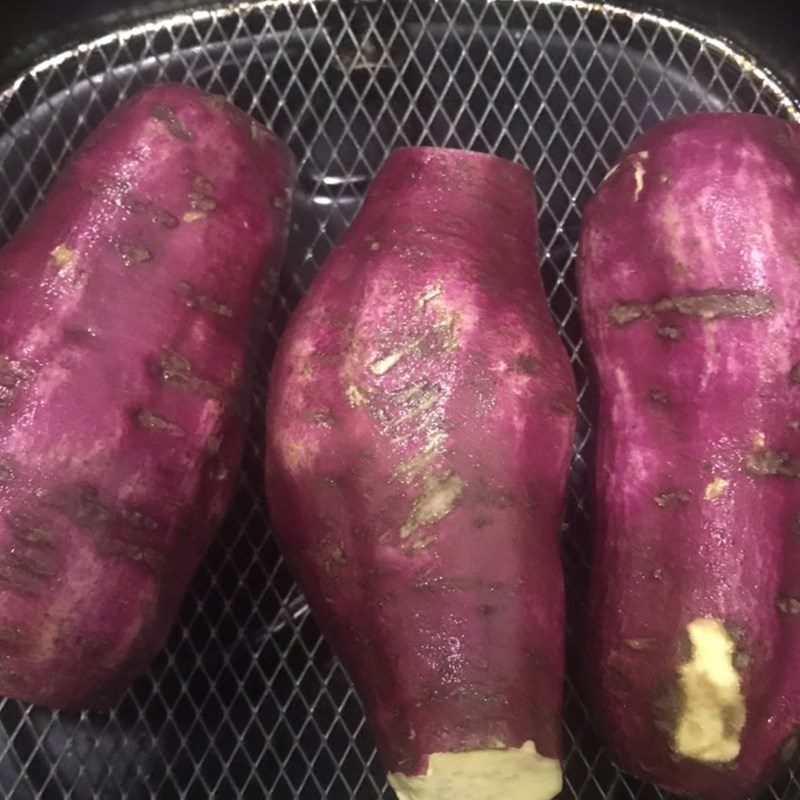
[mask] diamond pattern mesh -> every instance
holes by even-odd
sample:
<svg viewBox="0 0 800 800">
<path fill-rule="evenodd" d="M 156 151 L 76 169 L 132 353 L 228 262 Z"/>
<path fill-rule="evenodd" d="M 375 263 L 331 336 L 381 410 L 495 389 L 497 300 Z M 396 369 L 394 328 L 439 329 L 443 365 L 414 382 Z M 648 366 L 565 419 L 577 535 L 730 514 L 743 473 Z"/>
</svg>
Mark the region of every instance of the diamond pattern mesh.
<svg viewBox="0 0 800 800">
<path fill-rule="evenodd" d="M 320 2 L 262 3 L 184 15 L 105 37 L 43 63 L 0 95 L 0 240 L 12 234 L 66 158 L 110 108 L 148 83 L 177 79 L 227 96 L 288 140 L 302 165 L 290 249 L 270 327 L 272 345 L 293 306 L 357 208 L 370 178 L 392 146 L 428 144 L 483 150 L 521 161 L 533 169 L 538 179 L 542 272 L 551 306 L 575 368 L 582 405 L 564 536 L 570 619 L 564 732 L 566 776 L 563 798 L 661 799 L 664 794 L 618 772 L 605 755 L 580 693 L 580 624 L 587 567 L 587 452 L 591 446 L 591 398 L 577 313 L 573 266 L 582 208 L 613 160 L 640 130 L 664 118 L 700 109 L 741 110 L 800 117 L 800 109 L 771 78 L 725 45 L 665 20 L 578 2 Z M 196 578 L 165 652 L 112 713 L 56 713 L 0 699 L 0 795 L 16 800 L 186 798 L 373 800 L 390 797 L 350 682 L 324 641 L 284 566 L 269 530 L 261 483 L 262 434 L 257 415 L 231 514 Z M 763 797 L 800 799 L 800 782 L 788 776 Z"/>
</svg>

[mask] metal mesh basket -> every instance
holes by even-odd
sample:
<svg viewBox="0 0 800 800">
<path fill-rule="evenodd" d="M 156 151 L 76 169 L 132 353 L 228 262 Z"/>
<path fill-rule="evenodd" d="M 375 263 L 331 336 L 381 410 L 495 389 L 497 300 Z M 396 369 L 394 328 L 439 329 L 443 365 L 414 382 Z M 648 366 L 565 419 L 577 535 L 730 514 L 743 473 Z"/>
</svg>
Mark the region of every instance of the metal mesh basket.
<svg viewBox="0 0 800 800">
<path fill-rule="evenodd" d="M 290 250 L 270 328 L 273 341 L 312 276 L 358 207 L 370 178 L 391 148 L 403 144 L 429 144 L 489 151 L 524 163 L 535 171 L 538 183 L 542 272 L 551 306 L 576 370 L 581 404 L 564 547 L 569 599 L 568 661 L 573 674 L 580 660 L 578 633 L 587 564 L 586 454 L 591 442 L 590 397 L 576 307 L 573 265 L 582 207 L 620 151 L 644 128 L 664 118 L 701 109 L 757 111 L 800 119 L 800 107 L 770 75 L 724 43 L 667 19 L 584 2 L 443 2 L 264 2 L 181 15 L 106 36 L 43 62 L 0 95 L 0 240 L 8 237 L 38 200 L 63 161 L 110 108 L 146 84 L 172 79 L 224 94 L 289 141 L 301 165 Z M 15 799 L 245 798 L 359 800 L 390 798 L 350 682 L 327 646 L 285 568 L 269 530 L 261 480 L 262 437 L 257 416 L 231 513 L 194 583 L 167 649 L 112 713 L 55 713 L 9 700 L 0 701 L 0 795 Z M 662 798 L 664 794 L 619 773 L 604 754 L 576 682 L 566 681 L 564 798 Z M 764 797 L 800 799 L 800 782 L 787 777 Z"/>
</svg>

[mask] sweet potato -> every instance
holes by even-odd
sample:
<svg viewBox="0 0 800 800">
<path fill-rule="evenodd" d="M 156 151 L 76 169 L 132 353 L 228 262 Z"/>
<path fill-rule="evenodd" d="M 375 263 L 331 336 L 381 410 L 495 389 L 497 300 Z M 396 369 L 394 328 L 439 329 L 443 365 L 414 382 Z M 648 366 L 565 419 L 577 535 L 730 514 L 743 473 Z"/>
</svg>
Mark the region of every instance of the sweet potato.
<svg viewBox="0 0 800 800">
<path fill-rule="evenodd" d="M 392 785 L 403 800 L 531 800 L 554 797 L 561 785 L 559 723 L 563 672 L 563 597 L 558 535 L 574 422 L 575 390 L 569 363 L 550 319 L 536 265 L 536 214 L 532 175 L 525 168 L 489 155 L 411 147 L 393 152 L 376 178 L 364 206 L 293 315 L 276 355 L 268 404 L 267 484 L 271 515 L 282 547 L 325 634 L 349 671 L 361 697 Z"/>
<path fill-rule="evenodd" d="M 658 125 L 639 138 L 608 176 L 587 207 L 579 254 L 580 299 L 586 336 L 598 373 L 600 402 L 596 478 L 597 542 L 591 592 L 589 669 L 610 747 L 624 768 L 678 792 L 727 800 L 744 797 L 796 751 L 800 715 L 800 287 L 800 128 L 788 122 L 756 115 L 701 114 Z"/>
<path fill-rule="evenodd" d="M 0 693 L 54 707 L 101 707 L 112 704 L 163 644 L 187 585 L 223 514 L 237 469 L 243 437 L 242 393 L 246 390 L 245 342 L 256 320 L 254 299 L 280 262 L 287 220 L 287 184 L 293 167 L 289 152 L 263 127 L 232 106 L 187 87 L 166 85 L 147 90 L 107 117 L 59 177 L 43 202 L 0 255 Z"/>
</svg>

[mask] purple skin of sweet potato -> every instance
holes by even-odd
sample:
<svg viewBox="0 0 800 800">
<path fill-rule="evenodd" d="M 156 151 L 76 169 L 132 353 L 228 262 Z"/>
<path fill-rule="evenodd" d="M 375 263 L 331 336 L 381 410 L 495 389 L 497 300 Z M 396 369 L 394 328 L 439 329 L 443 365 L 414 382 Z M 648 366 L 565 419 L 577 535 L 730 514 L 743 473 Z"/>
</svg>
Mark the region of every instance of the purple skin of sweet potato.
<svg viewBox="0 0 800 800">
<path fill-rule="evenodd" d="M 145 91 L 109 115 L 60 175 L 43 202 L 0 255 L 0 693 L 57 708 L 105 707 L 113 703 L 162 646 L 186 588 L 223 515 L 235 478 L 243 440 L 242 404 L 247 382 L 245 343 L 260 312 L 253 301 L 278 272 L 287 224 L 287 188 L 293 168 L 290 153 L 264 128 L 230 105 L 185 86 L 163 85 Z"/>
<path fill-rule="evenodd" d="M 599 378 L 600 402 L 596 482 L 598 535 L 592 581 L 590 673 L 611 750 L 624 768 L 675 791 L 723 800 L 745 797 L 795 754 L 800 716 L 800 303 L 800 126 L 758 115 L 701 114 L 658 125 L 639 138 L 606 179 L 587 208 L 579 256 L 580 298 L 585 331 Z"/>
<path fill-rule="evenodd" d="M 361 696 L 384 763 L 401 798 L 486 798 L 486 774 L 474 774 L 471 788 L 456 795 L 406 778 L 448 771 L 447 759 L 433 766 L 431 754 L 524 748 L 530 757 L 503 795 L 504 778 L 498 771 L 496 788 L 503 797 L 551 797 L 560 785 L 560 721 L 564 624 L 559 532 L 574 424 L 575 390 L 570 365 L 550 318 L 536 265 L 536 213 L 532 175 L 524 168 L 493 156 L 427 147 L 395 150 L 375 179 L 362 210 L 295 311 L 276 355 L 268 405 L 267 484 L 271 515 L 285 554 L 325 634 L 345 664 Z M 541 793 L 537 793 L 533 747 L 542 759 Z"/>
</svg>

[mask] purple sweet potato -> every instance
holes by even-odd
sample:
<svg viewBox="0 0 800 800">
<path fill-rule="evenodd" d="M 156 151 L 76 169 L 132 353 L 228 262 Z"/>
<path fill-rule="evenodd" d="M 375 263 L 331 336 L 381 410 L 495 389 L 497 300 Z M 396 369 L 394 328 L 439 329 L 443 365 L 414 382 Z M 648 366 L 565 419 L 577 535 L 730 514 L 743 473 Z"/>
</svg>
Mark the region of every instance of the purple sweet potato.
<svg viewBox="0 0 800 800">
<path fill-rule="evenodd" d="M 579 258 L 580 297 L 586 336 L 598 372 L 600 401 L 596 482 L 598 535 L 591 593 L 591 676 L 611 750 L 626 769 L 675 791 L 725 800 L 745 797 L 797 750 L 800 719 L 800 207 L 800 126 L 758 115 L 701 114 L 658 125 L 639 138 L 608 176 L 587 208 Z"/>
<path fill-rule="evenodd" d="M 532 800 L 552 797 L 560 790 L 560 715 L 563 669 L 563 596 L 558 534 L 574 423 L 575 391 L 570 366 L 548 312 L 536 264 L 536 212 L 532 176 L 525 168 L 492 156 L 449 150 L 411 148 L 394 151 L 376 178 L 364 206 L 293 315 L 275 358 L 268 405 L 267 486 L 271 515 L 289 565 L 297 575 L 321 627 L 349 671 L 361 697 L 391 783 L 403 800 Z"/>
<path fill-rule="evenodd" d="M 286 148 L 247 115 L 224 102 L 184 86 L 166 85 L 147 90 L 108 116 L 60 176 L 43 202 L 0 255 L 0 693 L 54 707 L 103 707 L 112 703 L 162 646 L 187 585 L 226 508 L 244 440 L 242 406 L 247 380 L 245 343 L 259 313 L 254 300 L 277 271 L 283 248 L 292 160 Z"/>
</svg>

